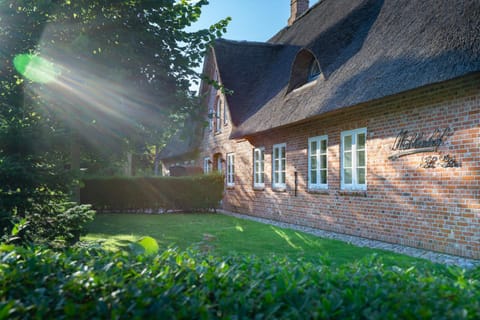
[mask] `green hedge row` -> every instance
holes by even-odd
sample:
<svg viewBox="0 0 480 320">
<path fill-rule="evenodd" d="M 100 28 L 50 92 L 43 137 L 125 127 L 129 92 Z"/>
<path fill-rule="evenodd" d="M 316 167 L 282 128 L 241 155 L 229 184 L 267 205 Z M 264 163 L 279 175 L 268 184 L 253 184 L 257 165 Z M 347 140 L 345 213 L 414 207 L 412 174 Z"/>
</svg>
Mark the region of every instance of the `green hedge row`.
<svg viewBox="0 0 480 320">
<path fill-rule="evenodd" d="M 92 204 L 95 209 L 100 211 L 107 210 L 111 211 L 134 210 L 150 209 L 159 210 L 204 210 L 216 208 L 223 195 L 224 179 L 222 175 L 216 174 L 204 175 L 182 177 L 120 177 L 89 179 L 84 180 L 84 186 L 80 189 L 81 199 L 81 203 Z"/>
<path fill-rule="evenodd" d="M 17 248 L 0 254 L 0 319 L 240 319 L 480 319 L 480 284 L 477 278 L 480 269 L 467 274 L 456 268 L 445 271 L 421 271 L 415 268 L 403 269 L 396 267 L 386 267 L 374 259 L 333 268 L 326 265 L 272 258 L 264 260 L 252 257 L 233 257 L 221 258 L 202 255 L 193 251 L 181 252 L 171 249 L 154 256 L 135 256 L 122 253 L 93 252 L 84 250 L 61 253 L 41 249 L 31 250 Z"/>
</svg>

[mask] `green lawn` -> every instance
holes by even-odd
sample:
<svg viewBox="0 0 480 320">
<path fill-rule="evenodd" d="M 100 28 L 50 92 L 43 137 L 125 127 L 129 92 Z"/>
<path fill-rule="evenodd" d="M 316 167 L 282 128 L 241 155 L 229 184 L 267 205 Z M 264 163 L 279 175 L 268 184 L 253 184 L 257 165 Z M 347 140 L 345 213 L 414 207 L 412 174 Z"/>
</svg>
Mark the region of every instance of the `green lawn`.
<svg viewBox="0 0 480 320">
<path fill-rule="evenodd" d="M 176 214 L 147 215 L 139 214 L 97 214 L 96 218 L 88 227 L 89 234 L 83 240 L 101 240 L 104 247 L 117 251 L 131 242 L 139 240 L 142 236 L 151 236 L 158 241 L 160 248 L 165 248 L 173 246 L 183 249 L 194 246 L 199 246 L 217 255 L 235 254 L 249 255 L 253 254 L 262 257 L 273 255 L 281 257 L 287 256 L 294 259 L 301 257 L 313 261 L 318 260 L 326 256 L 333 264 L 340 264 L 353 261 L 375 253 L 383 258 L 386 264 L 394 264 L 402 266 L 408 266 L 424 260 L 380 250 L 358 247 L 334 240 L 320 238 L 301 232 L 219 214 Z"/>
</svg>

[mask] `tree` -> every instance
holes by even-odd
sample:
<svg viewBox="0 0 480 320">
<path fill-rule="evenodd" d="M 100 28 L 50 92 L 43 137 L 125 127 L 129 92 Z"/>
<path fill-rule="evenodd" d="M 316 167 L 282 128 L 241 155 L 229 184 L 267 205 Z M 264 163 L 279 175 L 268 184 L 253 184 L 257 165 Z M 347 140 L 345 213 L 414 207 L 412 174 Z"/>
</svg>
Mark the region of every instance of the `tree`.
<svg viewBox="0 0 480 320">
<path fill-rule="evenodd" d="M 229 19 L 222 20 L 208 29 L 188 33 L 185 28 L 198 19 L 202 8 L 209 1 L 139 0 L 54 1 L 50 0 L 28 1 L 0 1 L 0 37 L 3 41 L 0 53 L 0 163 L 0 212 L 8 219 L 13 213 L 21 216 L 37 205 L 65 195 L 71 186 L 72 178 L 70 152 L 76 149 L 78 154 L 119 154 L 128 149 L 136 149 L 161 137 L 168 137 L 168 133 L 195 107 L 195 99 L 189 89 L 190 81 L 197 77 L 195 68 L 199 66 L 207 45 L 224 32 Z"/>
</svg>

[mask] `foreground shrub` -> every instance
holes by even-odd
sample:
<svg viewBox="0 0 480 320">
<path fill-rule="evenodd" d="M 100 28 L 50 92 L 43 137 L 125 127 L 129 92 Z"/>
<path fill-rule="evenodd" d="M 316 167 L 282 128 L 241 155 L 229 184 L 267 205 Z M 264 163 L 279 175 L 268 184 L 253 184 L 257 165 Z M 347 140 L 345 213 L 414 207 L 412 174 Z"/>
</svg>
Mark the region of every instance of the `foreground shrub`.
<svg viewBox="0 0 480 320">
<path fill-rule="evenodd" d="M 480 318 L 480 282 L 455 268 L 444 274 L 437 271 L 421 271 L 415 268 L 405 269 L 384 266 L 374 259 L 335 268 L 298 261 L 272 259 L 262 260 L 252 257 L 228 257 L 223 259 L 202 255 L 194 251 L 182 252 L 168 250 L 155 256 L 80 250 L 63 253 L 37 249 L 4 248 L 4 252 L 0 253 L 0 318 L 19 319 L 29 318 L 82 319 L 94 318 L 113 319 L 265 319 L 283 318 L 288 319 L 475 319 Z"/>
<path fill-rule="evenodd" d="M 50 246 L 59 247 L 76 243 L 82 235 L 86 234 L 85 226 L 94 219 L 95 214 L 90 205 L 79 205 L 73 202 L 50 201 L 49 203 L 43 205 L 33 206 L 32 211 L 25 213 L 23 218 L 17 220 L 11 234 L 6 240 L 8 243 L 23 244 L 33 243 L 38 244 L 45 244 Z"/>
<path fill-rule="evenodd" d="M 204 175 L 182 177 L 112 177 L 106 178 L 88 179 L 84 181 L 84 186 L 81 190 L 81 202 L 91 204 L 98 210 L 118 211 L 152 209 L 194 211 L 212 209 L 216 208 L 223 195 L 224 179 L 222 175 L 216 174 Z"/>
</svg>

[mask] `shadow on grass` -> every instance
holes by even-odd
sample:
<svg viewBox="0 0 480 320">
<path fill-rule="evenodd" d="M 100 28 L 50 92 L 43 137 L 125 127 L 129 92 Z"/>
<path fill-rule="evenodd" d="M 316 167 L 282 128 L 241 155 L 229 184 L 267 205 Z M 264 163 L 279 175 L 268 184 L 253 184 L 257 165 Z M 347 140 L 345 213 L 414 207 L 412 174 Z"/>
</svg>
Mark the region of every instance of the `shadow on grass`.
<svg viewBox="0 0 480 320">
<path fill-rule="evenodd" d="M 257 222 L 219 214 L 174 214 L 151 215 L 145 214 L 99 214 L 88 227 L 89 233 L 84 239 L 97 241 L 101 240 L 104 248 L 111 250 L 122 250 L 128 247 L 131 242 L 137 242 L 141 237 L 148 236 L 153 237 L 158 243 L 161 249 L 166 249 L 173 246 L 183 250 L 192 247 L 201 247 L 216 255 L 228 255 L 232 254 L 249 255 L 255 255 L 261 257 L 275 256 L 309 260 L 314 262 L 327 259 L 336 264 L 342 264 L 359 260 L 374 254 L 382 258 L 385 263 L 389 265 L 409 266 L 419 263 L 427 263 L 426 260 L 411 257 L 382 250 L 359 247 L 337 240 L 321 238 L 294 230 L 277 227 Z"/>
</svg>

